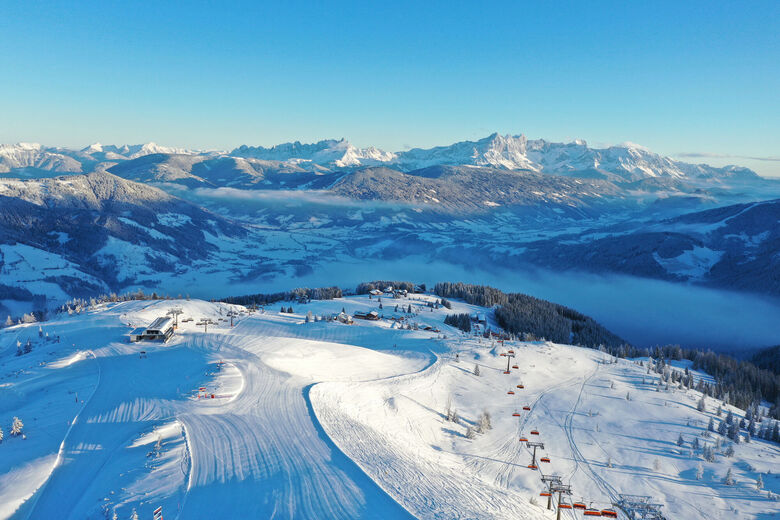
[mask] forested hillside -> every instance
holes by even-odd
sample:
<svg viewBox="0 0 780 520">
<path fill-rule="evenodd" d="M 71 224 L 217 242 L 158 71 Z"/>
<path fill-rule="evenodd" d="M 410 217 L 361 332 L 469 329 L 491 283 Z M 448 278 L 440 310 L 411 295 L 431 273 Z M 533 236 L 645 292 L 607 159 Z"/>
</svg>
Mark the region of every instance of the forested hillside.
<svg viewBox="0 0 780 520">
<path fill-rule="evenodd" d="M 616 347 L 628 343 L 621 338 L 608 330 L 593 319 L 567 307 L 520 293 L 504 293 L 497 289 L 487 286 L 445 282 L 436 284 L 434 291 L 438 296 L 462 299 L 471 304 L 494 308 L 494 314 L 497 322 L 505 331 L 518 336 L 526 334 L 560 343 L 569 343 L 595 347 L 601 346 Z"/>
</svg>

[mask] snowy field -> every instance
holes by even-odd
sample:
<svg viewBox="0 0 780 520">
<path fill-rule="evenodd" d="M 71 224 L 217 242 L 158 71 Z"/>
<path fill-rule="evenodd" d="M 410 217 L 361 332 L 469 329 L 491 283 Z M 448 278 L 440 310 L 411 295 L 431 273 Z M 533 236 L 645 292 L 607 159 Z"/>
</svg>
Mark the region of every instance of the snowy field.
<svg viewBox="0 0 780 520">
<path fill-rule="evenodd" d="M 0 331 L 0 423 L 5 437 L 0 444 L 0 518 L 133 518 L 149 518 L 160 505 L 166 518 L 304 518 L 551 519 L 540 476 L 556 474 L 573 490 L 566 502 L 581 502 L 598 509 L 611 508 L 621 493 L 651 496 L 668 519 L 780 518 L 780 503 L 768 495 L 780 492 L 780 447 L 760 440 L 734 445 L 716 433 L 703 436 L 719 403 L 708 399 L 705 412 L 697 411 L 698 391 L 674 389 L 655 391 L 659 375 L 647 372 L 647 360 L 616 360 L 598 351 L 548 343 L 501 342 L 464 334 L 442 323 L 447 313 L 485 311 L 456 301 L 452 310 L 428 307 L 432 296 L 412 295 L 408 298 L 378 300 L 362 296 L 303 304 L 288 302 L 250 313 L 243 307 L 199 301 L 143 301 L 101 305 L 96 309 L 38 324 L 16 326 Z M 168 343 L 129 343 L 126 334 L 176 307 L 183 309 L 178 330 Z M 307 313 L 332 316 L 344 309 L 347 314 L 376 309 L 385 319 L 347 324 L 336 321 L 305 322 Z M 700 446 L 721 444 L 712 463 L 691 447 L 695 438 Z M 528 468 L 532 455 L 520 438 L 542 443 L 535 470 Z M 10 435 L 14 416 L 23 420 L 23 435 Z M 16 357 L 18 340 L 23 346 L 29 338 L 32 351 Z M 487 412 L 492 427 L 479 428 L 479 417 Z M 516 352 L 507 375 L 505 351 Z M 578 510 L 564 510 L 563 518 L 582 517 Z M 394 309 L 396 304 L 413 307 L 411 314 Z M 232 328 L 227 314 L 231 310 L 239 313 Z M 212 318 L 207 333 L 197 321 Z M 292 314 L 279 312 L 281 305 L 295 307 Z M 729 469 L 734 485 L 723 483 Z M 741 417 L 745 412 L 724 406 Z M 760 475 L 765 489 L 756 489 Z"/>
</svg>

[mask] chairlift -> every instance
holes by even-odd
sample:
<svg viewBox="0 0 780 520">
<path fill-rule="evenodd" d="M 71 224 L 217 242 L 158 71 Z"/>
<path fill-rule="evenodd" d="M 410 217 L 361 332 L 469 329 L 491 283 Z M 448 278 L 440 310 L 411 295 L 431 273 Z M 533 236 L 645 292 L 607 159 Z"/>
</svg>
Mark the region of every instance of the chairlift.
<svg viewBox="0 0 780 520">
<path fill-rule="evenodd" d="M 510 350 L 509 349 L 508 354 L 513 355 L 515 354 L 514 350 Z"/>
<path fill-rule="evenodd" d="M 510 374 L 510 371 L 508 370 L 503 372 L 505 374 Z"/>
<path fill-rule="evenodd" d="M 594 516 L 601 517 L 602 515 L 601 511 L 597 509 L 586 509 L 584 512 L 584 516 Z"/>
<path fill-rule="evenodd" d="M 523 410 L 528 411 L 532 410 L 531 409 L 529 405 L 525 405 L 524 407 L 523 405 Z"/>
<path fill-rule="evenodd" d="M 529 464 L 527 467 L 530 469 L 535 470 L 539 468 L 534 464 Z"/>
<path fill-rule="evenodd" d="M 547 492 L 542 492 L 541 491 L 540 496 L 547 497 L 551 496 L 551 493 Z"/>
<path fill-rule="evenodd" d="M 519 417 L 522 415 L 518 412 L 516 411 L 511 415 L 514 417 Z"/>
<path fill-rule="evenodd" d="M 522 436 L 519 438 L 519 442 L 528 442 L 528 438 L 524 437 L 526 436 Z"/>
<path fill-rule="evenodd" d="M 525 389 L 524 384 L 521 383 L 521 384 L 516 385 L 516 388 L 521 389 Z"/>
<path fill-rule="evenodd" d="M 534 429 L 529 432 L 533 435 L 539 435 L 539 434 L 538 430 Z"/>
<path fill-rule="evenodd" d="M 611 509 L 602 509 L 601 512 L 602 516 L 612 518 L 617 518 L 618 516 L 616 511 Z"/>
<path fill-rule="evenodd" d="M 560 508 L 558 509 L 572 509 L 572 505 L 567 503 L 560 503 L 558 507 Z"/>
<path fill-rule="evenodd" d="M 578 509 L 585 510 L 587 506 L 586 505 L 585 503 L 581 502 L 577 502 L 573 503 L 573 509 Z"/>
<path fill-rule="evenodd" d="M 546 463 L 550 463 L 551 461 L 549 457 L 541 457 L 540 460 L 540 462 Z"/>
<path fill-rule="evenodd" d="M 500 353 L 500 356 L 505 357 L 506 355 L 506 353 Z"/>
<path fill-rule="evenodd" d="M 515 369 L 519 369 L 519 366 L 516 364 L 511 366 L 513 367 L 511 368 Z"/>
<path fill-rule="evenodd" d="M 515 395 L 515 392 L 512 390 L 510 390 L 506 393 L 509 395 Z"/>
</svg>

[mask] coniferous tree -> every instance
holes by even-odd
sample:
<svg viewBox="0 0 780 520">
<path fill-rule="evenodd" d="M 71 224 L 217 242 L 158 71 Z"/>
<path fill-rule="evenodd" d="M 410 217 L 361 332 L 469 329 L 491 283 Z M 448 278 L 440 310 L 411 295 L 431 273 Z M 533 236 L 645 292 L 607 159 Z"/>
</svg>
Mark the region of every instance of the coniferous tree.
<svg viewBox="0 0 780 520">
<path fill-rule="evenodd" d="M 735 483 L 733 476 L 732 470 L 733 469 L 729 468 L 725 477 L 723 481 L 725 485 L 729 486 L 733 486 Z"/>
<path fill-rule="evenodd" d="M 22 421 L 17 417 L 13 417 L 12 426 L 10 431 L 11 435 L 16 436 L 20 435 L 22 434 L 23 426 L 24 426 Z"/>
</svg>

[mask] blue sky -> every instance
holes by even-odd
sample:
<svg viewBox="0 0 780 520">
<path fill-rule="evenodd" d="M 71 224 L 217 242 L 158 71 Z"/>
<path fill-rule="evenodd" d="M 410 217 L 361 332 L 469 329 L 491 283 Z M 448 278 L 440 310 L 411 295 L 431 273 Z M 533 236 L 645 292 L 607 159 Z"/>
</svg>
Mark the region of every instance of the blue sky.
<svg viewBox="0 0 780 520">
<path fill-rule="evenodd" d="M 240 144 L 269 145 L 291 140 L 311 141 L 342 136 L 360 146 L 375 145 L 392 151 L 483 137 L 495 131 L 556 140 L 583 138 L 595 145 L 634 141 L 658 152 L 696 162 L 745 164 L 765 175 L 780 175 L 780 2 L 424 2 L 350 3 L 278 2 L 43 2 L 5 1 L 0 22 L 0 142 L 35 141 L 47 144 L 80 147 L 95 141 L 120 144 L 153 141 L 166 145 L 205 148 L 231 148 Z"/>
</svg>

